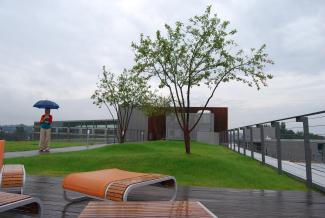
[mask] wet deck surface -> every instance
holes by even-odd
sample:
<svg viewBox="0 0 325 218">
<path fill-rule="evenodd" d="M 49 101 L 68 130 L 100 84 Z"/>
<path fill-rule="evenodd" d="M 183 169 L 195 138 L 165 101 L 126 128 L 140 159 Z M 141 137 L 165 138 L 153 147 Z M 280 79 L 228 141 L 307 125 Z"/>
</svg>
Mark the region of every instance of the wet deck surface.
<svg viewBox="0 0 325 218">
<path fill-rule="evenodd" d="M 179 186 L 178 191 L 177 200 L 192 200 L 199 201 L 219 217 L 311 217 L 325 217 L 325 195 L 317 192 L 285 191 L 274 191 L 252 190 L 208 188 L 202 187 L 191 187 Z M 90 201 L 85 201 L 81 203 L 77 203 L 69 204 L 63 199 L 61 185 L 62 178 L 50 177 L 41 177 L 31 176 L 27 178 L 25 193 L 40 198 L 44 204 L 44 217 L 77 217 L 85 206 Z M 167 197 L 172 193 L 158 187 L 148 187 L 131 194 L 129 200 L 161 200 Z M 27 217 L 20 214 L 10 213 L 3 213 L 0 217 Z"/>
</svg>

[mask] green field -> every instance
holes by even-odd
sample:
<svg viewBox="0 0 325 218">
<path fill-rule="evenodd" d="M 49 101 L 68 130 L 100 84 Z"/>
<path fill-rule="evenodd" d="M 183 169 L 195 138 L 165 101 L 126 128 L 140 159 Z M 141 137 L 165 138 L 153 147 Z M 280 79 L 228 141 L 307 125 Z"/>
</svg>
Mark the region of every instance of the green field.
<svg viewBox="0 0 325 218">
<path fill-rule="evenodd" d="M 185 155 L 183 141 L 151 141 L 143 143 L 136 143 L 118 144 L 97 149 L 75 152 L 51 154 L 46 154 L 32 157 L 8 159 L 4 161 L 7 163 L 21 163 L 25 165 L 28 174 L 36 175 L 57 176 L 63 176 L 69 173 L 95 170 L 109 168 L 118 168 L 132 171 L 161 173 L 175 176 L 179 183 L 185 185 L 238 188 L 259 189 L 306 190 L 305 185 L 301 182 L 284 175 L 279 175 L 275 170 L 247 157 L 238 154 L 222 146 L 216 146 L 195 142 L 192 143 L 192 155 Z"/>
<path fill-rule="evenodd" d="M 5 152 L 23 151 L 34 150 L 38 150 L 38 147 L 39 141 L 33 140 L 29 141 L 6 141 L 5 148 Z M 50 145 L 51 148 L 60 148 L 65 147 L 76 146 L 85 145 L 84 142 L 76 141 L 71 141 L 65 140 L 67 141 L 52 141 Z"/>
</svg>

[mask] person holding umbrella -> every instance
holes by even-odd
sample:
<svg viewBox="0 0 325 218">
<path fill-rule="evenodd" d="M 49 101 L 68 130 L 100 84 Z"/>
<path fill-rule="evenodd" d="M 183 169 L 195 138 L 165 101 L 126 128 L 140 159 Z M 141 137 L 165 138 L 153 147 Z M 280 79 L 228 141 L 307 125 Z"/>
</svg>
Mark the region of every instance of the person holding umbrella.
<svg viewBox="0 0 325 218">
<path fill-rule="evenodd" d="M 42 115 L 40 121 L 40 134 L 39 151 L 42 152 L 49 152 L 50 150 L 50 146 L 49 146 L 51 138 L 51 127 L 53 118 L 51 114 L 50 113 L 50 109 L 58 109 L 59 107 L 60 106 L 51 101 L 45 100 L 41 100 L 34 104 L 34 107 L 41 108 L 45 108 L 45 114 Z"/>
<path fill-rule="evenodd" d="M 40 134 L 39 151 L 42 152 L 49 152 L 50 150 L 49 143 L 50 145 L 51 135 L 51 126 L 53 118 L 51 114 L 50 113 L 50 109 L 48 108 L 45 109 L 45 114 L 42 115 L 40 121 Z"/>
</svg>

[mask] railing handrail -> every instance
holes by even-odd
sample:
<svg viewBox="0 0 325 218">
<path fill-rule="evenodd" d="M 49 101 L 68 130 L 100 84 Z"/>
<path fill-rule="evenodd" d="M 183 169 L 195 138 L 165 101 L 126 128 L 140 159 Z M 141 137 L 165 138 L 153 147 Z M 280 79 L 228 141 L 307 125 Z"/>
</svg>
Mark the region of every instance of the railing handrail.
<svg viewBox="0 0 325 218">
<path fill-rule="evenodd" d="M 235 129 L 249 127 L 259 125 L 265 124 L 273 122 L 277 122 L 285 120 L 293 119 L 298 117 L 311 116 L 320 114 L 325 113 L 325 110 L 321 111 L 319 111 L 311 113 L 310 113 L 299 115 L 283 118 L 269 121 L 258 123 L 253 124 L 249 125 L 247 125 L 235 128 L 230 129 L 228 130 L 233 130 Z"/>
</svg>

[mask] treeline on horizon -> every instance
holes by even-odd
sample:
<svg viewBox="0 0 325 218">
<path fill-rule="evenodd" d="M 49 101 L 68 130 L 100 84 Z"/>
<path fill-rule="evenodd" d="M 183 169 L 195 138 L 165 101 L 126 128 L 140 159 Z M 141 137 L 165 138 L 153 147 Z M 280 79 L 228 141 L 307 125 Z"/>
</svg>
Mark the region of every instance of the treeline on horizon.
<svg viewBox="0 0 325 218">
<path fill-rule="evenodd" d="M 22 124 L 18 124 L 20 125 L 6 125 L 0 126 L 0 139 L 11 140 L 9 141 L 16 140 L 30 140 L 33 130 L 33 126 L 29 126 Z"/>
<path fill-rule="evenodd" d="M 286 128 L 286 124 L 283 122 L 281 122 L 280 126 L 281 138 L 284 139 L 304 139 L 304 132 L 302 131 L 298 131 L 296 132 L 292 130 Z M 312 139 L 325 139 L 325 137 L 317 134 L 311 133 L 309 133 L 309 138 Z"/>
</svg>

